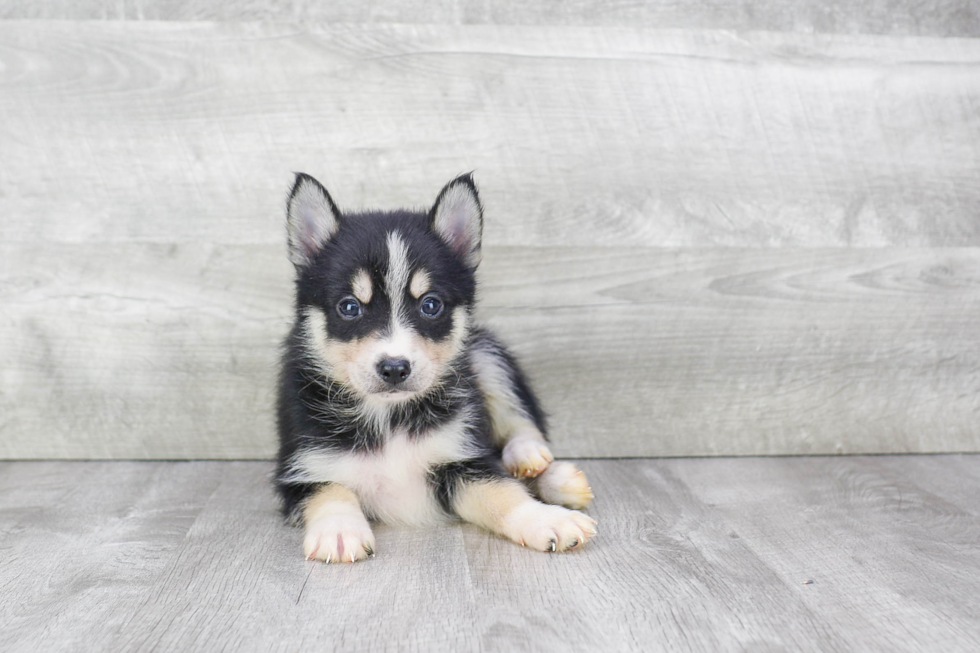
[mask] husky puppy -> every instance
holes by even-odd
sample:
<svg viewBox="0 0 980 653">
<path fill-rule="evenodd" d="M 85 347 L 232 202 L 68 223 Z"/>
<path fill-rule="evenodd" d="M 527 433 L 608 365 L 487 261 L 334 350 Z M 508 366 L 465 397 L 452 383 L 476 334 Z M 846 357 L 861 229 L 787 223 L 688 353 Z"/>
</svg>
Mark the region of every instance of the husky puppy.
<svg viewBox="0 0 980 653">
<path fill-rule="evenodd" d="M 474 324 L 475 270 L 481 258 L 482 208 L 473 179 L 467 174 L 448 182 L 429 211 L 341 212 L 325 188 L 312 177 L 298 173 L 287 203 L 288 251 L 296 270 L 295 322 L 284 344 L 278 403 L 279 451 L 276 482 L 287 518 L 305 528 L 304 551 L 308 559 L 352 563 L 374 555 L 375 541 L 369 520 L 416 525 L 434 524 L 456 516 L 537 551 L 567 551 L 584 543 L 596 532 L 594 519 L 569 508 L 585 508 L 593 496 L 584 474 L 569 462 L 554 462 L 547 444 L 545 418 L 515 359 L 489 331 Z"/>
</svg>

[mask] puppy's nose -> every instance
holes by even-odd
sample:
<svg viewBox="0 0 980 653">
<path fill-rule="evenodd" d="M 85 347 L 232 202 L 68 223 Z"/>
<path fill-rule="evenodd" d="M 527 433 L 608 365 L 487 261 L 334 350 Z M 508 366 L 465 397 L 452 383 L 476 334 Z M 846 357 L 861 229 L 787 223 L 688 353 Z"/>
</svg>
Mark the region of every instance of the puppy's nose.
<svg viewBox="0 0 980 653">
<path fill-rule="evenodd" d="M 411 367 L 409 361 L 404 359 L 393 359 L 389 358 L 383 360 L 378 364 L 377 369 L 379 376 L 389 385 L 393 387 L 398 385 L 405 381 L 411 374 Z"/>
</svg>

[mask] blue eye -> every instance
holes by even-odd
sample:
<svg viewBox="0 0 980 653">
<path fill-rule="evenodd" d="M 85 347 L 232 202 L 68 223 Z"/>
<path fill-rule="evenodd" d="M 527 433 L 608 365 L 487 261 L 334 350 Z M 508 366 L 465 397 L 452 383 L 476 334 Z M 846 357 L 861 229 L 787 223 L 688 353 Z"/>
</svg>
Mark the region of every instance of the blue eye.
<svg viewBox="0 0 980 653">
<path fill-rule="evenodd" d="M 356 319 L 361 313 L 361 307 L 358 301 L 352 297 L 345 297 L 337 304 L 337 312 L 345 319 Z"/>
<path fill-rule="evenodd" d="M 437 296 L 429 295 L 423 299 L 420 306 L 420 310 L 423 316 L 430 318 L 434 318 L 441 314 L 443 307 L 443 303 Z"/>
</svg>

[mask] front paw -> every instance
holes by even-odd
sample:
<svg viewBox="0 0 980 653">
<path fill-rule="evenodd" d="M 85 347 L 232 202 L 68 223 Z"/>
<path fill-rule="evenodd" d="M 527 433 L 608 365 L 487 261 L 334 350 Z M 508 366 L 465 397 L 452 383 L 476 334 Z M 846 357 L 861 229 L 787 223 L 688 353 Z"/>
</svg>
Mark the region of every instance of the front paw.
<svg viewBox="0 0 980 653">
<path fill-rule="evenodd" d="M 540 551 L 559 552 L 573 549 L 585 543 L 591 537 L 597 533 L 595 520 L 582 513 L 557 506 L 530 501 L 515 508 L 506 518 L 505 533 L 509 538 L 520 544 Z"/>
<path fill-rule="evenodd" d="M 304 552 L 308 560 L 314 559 L 328 562 L 354 562 L 374 556 L 375 539 L 367 520 L 361 515 L 329 514 L 318 518 L 307 525 L 304 540 Z"/>
<path fill-rule="evenodd" d="M 545 502 L 564 506 L 574 509 L 581 509 L 587 507 L 594 497 L 593 491 L 584 473 L 573 464 L 566 461 L 559 461 L 551 464 L 545 472 L 539 476 L 535 483 L 538 496 Z"/>
<path fill-rule="evenodd" d="M 502 458 L 503 463 L 508 472 L 517 477 L 536 477 L 546 470 L 554 458 L 546 444 L 539 439 L 527 437 L 517 437 L 510 440 L 503 449 Z"/>
</svg>

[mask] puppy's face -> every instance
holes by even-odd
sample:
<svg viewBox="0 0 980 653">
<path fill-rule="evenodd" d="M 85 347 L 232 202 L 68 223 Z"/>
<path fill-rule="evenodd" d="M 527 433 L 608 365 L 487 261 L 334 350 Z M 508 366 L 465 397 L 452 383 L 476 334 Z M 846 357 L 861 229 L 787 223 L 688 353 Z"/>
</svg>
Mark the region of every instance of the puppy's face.
<svg viewBox="0 0 980 653">
<path fill-rule="evenodd" d="M 379 403 L 398 403 L 425 393 L 451 370 L 452 363 L 461 352 L 468 329 L 475 291 L 474 270 L 479 260 L 482 216 L 476 189 L 469 177 L 458 178 L 445 187 L 430 212 L 341 214 L 319 182 L 300 174 L 290 196 L 288 211 L 290 256 L 297 268 L 297 301 L 308 351 L 316 359 L 324 373 L 367 400 Z"/>
</svg>

